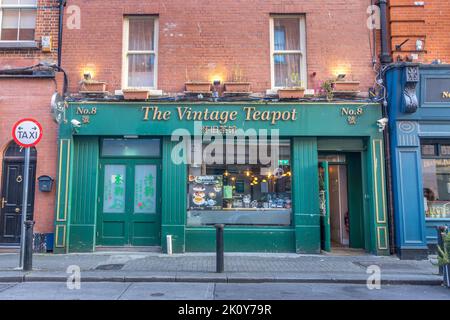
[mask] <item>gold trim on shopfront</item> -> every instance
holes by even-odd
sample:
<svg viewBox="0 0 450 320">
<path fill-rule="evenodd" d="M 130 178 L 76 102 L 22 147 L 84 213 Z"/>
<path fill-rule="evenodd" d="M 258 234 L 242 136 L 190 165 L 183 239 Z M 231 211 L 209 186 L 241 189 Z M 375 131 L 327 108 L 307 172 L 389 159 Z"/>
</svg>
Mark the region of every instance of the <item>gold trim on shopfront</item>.
<svg viewBox="0 0 450 320">
<path fill-rule="evenodd" d="M 377 241 L 378 249 L 383 250 L 387 250 L 388 248 L 387 228 L 388 227 L 382 226 L 378 226 L 377 229 Z M 380 238 L 381 240 L 380 232 L 382 228 L 384 231 L 384 240 L 385 246 L 381 246 Z"/>
<path fill-rule="evenodd" d="M 56 226 L 55 235 L 55 247 L 59 248 L 63 248 L 65 247 L 66 233 L 66 225 L 58 225 Z M 59 228 L 63 228 L 63 240 L 62 245 L 59 245 Z"/>
<path fill-rule="evenodd" d="M 374 185 L 375 197 L 376 219 L 376 223 L 386 223 L 386 216 L 385 211 L 386 207 L 385 200 L 385 196 L 383 190 L 384 179 L 383 174 L 384 176 L 383 164 L 381 161 L 383 155 L 382 152 L 382 140 L 378 139 L 372 141 L 373 152 L 372 153 L 373 159 L 373 163 Z M 380 218 L 378 186 L 377 171 L 378 164 L 380 164 L 381 180 L 383 184 L 381 184 L 382 196 L 382 213 L 383 217 L 381 220 Z M 377 159 L 376 154 L 377 152 L 376 143 L 379 143 L 380 149 L 380 158 L 379 156 L 380 161 Z"/>
<path fill-rule="evenodd" d="M 70 139 L 65 139 L 60 140 L 60 152 L 58 174 L 58 187 L 57 210 L 57 217 L 56 221 L 59 222 L 65 222 L 67 218 L 68 198 L 68 189 L 69 175 L 70 143 Z M 65 201 L 64 208 L 64 214 L 63 218 L 60 218 L 60 210 L 61 185 L 62 163 L 63 147 L 65 140 L 67 143 L 66 167 L 65 186 L 65 193 L 64 197 Z"/>
</svg>

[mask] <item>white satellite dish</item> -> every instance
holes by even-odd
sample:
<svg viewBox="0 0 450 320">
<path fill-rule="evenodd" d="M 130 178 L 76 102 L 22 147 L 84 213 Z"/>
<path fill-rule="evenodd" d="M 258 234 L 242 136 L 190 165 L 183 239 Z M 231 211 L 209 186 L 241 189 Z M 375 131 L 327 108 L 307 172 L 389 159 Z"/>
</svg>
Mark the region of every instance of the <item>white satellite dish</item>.
<svg viewBox="0 0 450 320">
<path fill-rule="evenodd" d="M 51 101 L 51 111 L 54 121 L 59 124 L 64 120 L 65 109 L 64 100 L 59 94 L 60 93 L 55 92 L 52 96 Z"/>
</svg>

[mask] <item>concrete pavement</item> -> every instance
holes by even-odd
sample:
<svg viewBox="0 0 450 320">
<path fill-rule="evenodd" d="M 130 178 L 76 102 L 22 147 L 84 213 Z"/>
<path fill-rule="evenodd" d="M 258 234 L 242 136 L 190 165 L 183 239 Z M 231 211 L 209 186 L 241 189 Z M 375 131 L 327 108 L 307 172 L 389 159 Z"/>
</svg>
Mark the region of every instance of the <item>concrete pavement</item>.
<svg viewBox="0 0 450 320">
<path fill-rule="evenodd" d="M 66 271 L 69 266 L 76 266 L 80 270 L 82 282 L 181 282 L 252 283 L 264 282 L 281 283 L 334 283 L 365 284 L 370 274 L 367 273 L 368 267 L 375 266 L 380 268 L 382 284 L 392 284 L 439 285 L 443 278 L 437 274 L 438 269 L 427 260 L 421 261 L 406 261 L 393 257 L 380 257 L 369 255 L 342 256 L 330 255 L 266 254 L 247 254 L 231 253 L 225 255 L 225 274 L 215 274 L 215 255 L 207 253 L 174 255 L 170 256 L 157 253 L 129 252 L 99 252 L 97 253 L 56 255 L 52 254 L 34 254 L 33 272 L 22 272 L 16 269 L 18 262 L 18 254 L 0 254 L 0 282 L 65 282 L 71 274 Z"/>
<path fill-rule="evenodd" d="M 398 300 L 450 300 L 450 291 L 443 286 L 382 285 L 380 289 L 369 290 L 365 285 L 351 284 L 308 284 L 278 283 L 249 283 L 245 284 L 227 283 L 122 283 L 113 282 L 82 283 L 79 290 L 69 290 L 65 283 L 43 282 L 33 282 L 31 283 L 18 283 L 0 284 L 0 300 L 312 300 L 334 299 L 339 300 L 364 300 L 371 299 Z"/>
</svg>

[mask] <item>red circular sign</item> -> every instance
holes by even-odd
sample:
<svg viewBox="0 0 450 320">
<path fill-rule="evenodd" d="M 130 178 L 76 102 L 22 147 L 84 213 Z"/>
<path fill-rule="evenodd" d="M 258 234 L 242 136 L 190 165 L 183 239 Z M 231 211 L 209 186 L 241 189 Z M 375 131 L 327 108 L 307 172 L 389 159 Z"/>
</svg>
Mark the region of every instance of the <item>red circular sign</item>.
<svg viewBox="0 0 450 320">
<path fill-rule="evenodd" d="M 19 145 L 23 147 L 32 147 L 38 144 L 41 139 L 43 134 L 43 130 L 41 125 L 37 120 L 30 118 L 22 119 L 15 123 L 12 130 L 12 136 L 15 142 Z"/>
</svg>

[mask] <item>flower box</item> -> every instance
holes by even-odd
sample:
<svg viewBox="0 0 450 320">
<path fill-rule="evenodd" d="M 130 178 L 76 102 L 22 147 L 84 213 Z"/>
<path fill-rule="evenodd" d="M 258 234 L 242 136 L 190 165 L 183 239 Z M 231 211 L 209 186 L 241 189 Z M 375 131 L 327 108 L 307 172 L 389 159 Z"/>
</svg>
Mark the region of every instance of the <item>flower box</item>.
<svg viewBox="0 0 450 320">
<path fill-rule="evenodd" d="M 208 82 L 187 82 L 186 81 L 185 86 L 187 92 L 196 93 L 210 93 L 211 91 L 211 84 Z"/>
<path fill-rule="evenodd" d="M 360 82 L 358 81 L 334 81 L 333 84 L 333 90 L 336 92 L 355 92 L 359 91 L 359 86 Z"/>
<path fill-rule="evenodd" d="M 101 93 L 106 92 L 106 82 L 89 80 L 90 81 L 82 81 L 81 84 L 80 92 L 85 93 Z"/>
<path fill-rule="evenodd" d="M 249 93 L 250 91 L 250 83 L 246 82 L 225 82 L 224 84 L 225 92 L 232 93 Z"/>
<path fill-rule="evenodd" d="M 149 92 L 148 90 L 140 89 L 124 89 L 123 91 L 122 89 L 123 95 L 125 100 L 147 100 L 149 97 Z"/>
<path fill-rule="evenodd" d="M 284 88 L 278 90 L 278 95 L 279 99 L 299 99 L 304 97 L 305 89 L 303 88 Z"/>
</svg>

